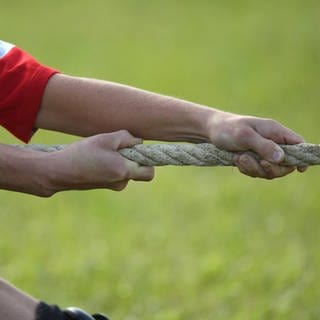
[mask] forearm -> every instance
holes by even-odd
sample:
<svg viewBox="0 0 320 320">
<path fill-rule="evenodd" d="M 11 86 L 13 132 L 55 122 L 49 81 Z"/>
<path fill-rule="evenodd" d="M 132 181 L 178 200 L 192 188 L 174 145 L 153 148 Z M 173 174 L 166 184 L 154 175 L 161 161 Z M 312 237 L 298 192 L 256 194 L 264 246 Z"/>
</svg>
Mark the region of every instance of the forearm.
<svg viewBox="0 0 320 320">
<path fill-rule="evenodd" d="M 125 188 L 129 180 L 146 181 L 152 180 L 154 173 L 153 168 L 141 166 L 122 157 L 117 150 L 120 148 L 130 147 L 138 143 L 141 143 L 141 139 L 135 138 L 126 131 L 112 132 L 114 133 L 96 135 L 76 142 L 59 151 L 51 152 L 41 152 L 23 148 L 0 144 L 0 189 L 22 192 L 44 197 L 49 197 L 58 192 L 69 190 L 83 190 L 103 188 L 120 191 Z"/>
<path fill-rule="evenodd" d="M 55 75 L 49 82 L 45 91 L 41 107 L 36 122 L 36 127 L 83 136 L 88 136 L 100 133 L 116 131 L 122 129 L 126 129 L 134 135 L 143 139 L 173 141 L 188 141 L 201 142 L 208 141 L 207 121 L 216 110 L 185 101 L 145 91 L 131 87 L 104 81 L 60 75 Z"/>
<path fill-rule="evenodd" d="M 39 302 L 35 299 L 27 295 L 9 284 L 3 280 L 0 279 L 0 319 L 13 320 L 34 320 L 36 308 Z"/>
<path fill-rule="evenodd" d="M 143 139 L 169 141 L 210 142 L 223 149 L 234 151 L 245 151 L 250 150 L 256 152 L 265 162 L 259 162 L 249 156 L 234 157 L 234 162 L 239 168 L 241 172 L 254 177 L 261 177 L 270 179 L 288 174 L 294 169 L 281 166 L 284 156 L 284 151 L 277 145 L 282 143 L 293 144 L 303 142 L 303 138 L 292 131 L 273 120 L 232 114 L 186 101 L 173 98 L 114 83 L 90 79 L 72 77 L 58 74 L 52 77 L 46 87 L 36 121 L 36 127 L 83 136 L 88 136 L 125 129 L 135 136 Z"/>
<path fill-rule="evenodd" d="M 50 164 L 47 160 L 49 155 L 41 152 L 26 150 L 11 146 L 0 144 L 0 189 L 22 192 L 42 196 L 50 196 L 49 184 Z"/>
</svg>

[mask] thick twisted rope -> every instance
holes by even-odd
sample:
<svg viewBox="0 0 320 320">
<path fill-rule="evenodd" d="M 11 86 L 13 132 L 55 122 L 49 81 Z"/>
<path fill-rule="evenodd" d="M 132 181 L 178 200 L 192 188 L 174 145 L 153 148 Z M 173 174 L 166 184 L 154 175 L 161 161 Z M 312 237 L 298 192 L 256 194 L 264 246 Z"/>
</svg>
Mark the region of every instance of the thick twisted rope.
<svg viewBox="0 0 320 320">
<path fill-rule="evenodd" d="M 233 157 L 239 153 L 222 150 L 211 144 L 206 143 L 196 144 L 186 144 L 168 144 L 136 145 L 130 148 L 126 148 L 119 150 L 120 154 L 126 158 L 146 166 L 158 166 L 171 165 L 184 166 L 188 165 L 199 166 L 234 166 Z M 305 143 L 294 145 L 279 145 L 285 151 L 285 159 L 282 164 L 286 166 L 307 166 L 320 164 L 320 145 Z M 54 152 L 64 149 L 68 145 L 28 145 L 23 148 L 47 152 Z M 248 152 L 258 160 L 261 158 L 258 155 L 252 152 Z"/>
</svg>

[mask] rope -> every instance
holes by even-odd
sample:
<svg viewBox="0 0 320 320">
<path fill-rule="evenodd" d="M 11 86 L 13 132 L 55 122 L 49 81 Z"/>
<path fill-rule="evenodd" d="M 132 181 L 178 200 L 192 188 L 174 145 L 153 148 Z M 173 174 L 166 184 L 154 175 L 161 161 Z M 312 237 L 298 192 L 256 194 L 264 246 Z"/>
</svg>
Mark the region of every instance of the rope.
<svg viewBox="0 0 320 320">
<path fill-rule="evenodd" d="M 234 166 L 233 157 L 238 153 L 222 150 L 211 144 L 206 143 L 196 144 L 187 144 L 181 143 L 179 144 L 170 144 L 136 145 L 130 148 L 119 149 L 119 153 L 126 158 L 142 165 L 149 166 L 180 165 L 179 166 L 191 165 L 196 166 Z M 279 145 L 285 151 L 285 159 L 282 164 L 286 166 L 307 166 L 320 164 L 320 145 L 305 143 L 294 145 Z M 64 149 L 67 145 L 27 145 L 22 148 L 39 151 L 48 152 L 54 152 Z M 247 152 L 258 160 L 261 158 L 258 155 L 252 152 Z"/>
</svg>

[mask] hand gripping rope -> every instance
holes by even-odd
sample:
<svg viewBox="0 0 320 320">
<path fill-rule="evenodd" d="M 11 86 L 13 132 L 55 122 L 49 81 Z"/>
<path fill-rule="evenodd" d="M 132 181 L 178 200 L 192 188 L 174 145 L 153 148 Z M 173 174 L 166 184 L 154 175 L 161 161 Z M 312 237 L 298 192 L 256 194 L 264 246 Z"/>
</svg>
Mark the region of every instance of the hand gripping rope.
<svg viewBox="0 0 320 320">
<path fill-rule="evenodd" d="M 205 143 L 196 144 L 182 143 L 177 144 L 157 144 L 145 145 L 141 144 L 128 148 L 118 150 L 119 153 L 126 158 L 145 166 L 162 166 L 167 165 L 186 166 L 190 165 L 195 166 L 234 166 L 233 159 L 234 155 L 244 153 L 242 152 L 232 152 L 223 150 L 211 144 Z M 281 165 L 290 166 L 307 166 L 320 164 L 320 145 L 307 143 L 292 145 L 279 145 L 285 151 L 285 158 Z M 27 145 L 22 147 L 24 148 L 38 151 L 49 152 L 53 152 L 61 150 L 67 147 L 67 145 Z M 258 155 L 249 151 L 247 152 L 258 160 L 261 158 Z"/>
</svg>

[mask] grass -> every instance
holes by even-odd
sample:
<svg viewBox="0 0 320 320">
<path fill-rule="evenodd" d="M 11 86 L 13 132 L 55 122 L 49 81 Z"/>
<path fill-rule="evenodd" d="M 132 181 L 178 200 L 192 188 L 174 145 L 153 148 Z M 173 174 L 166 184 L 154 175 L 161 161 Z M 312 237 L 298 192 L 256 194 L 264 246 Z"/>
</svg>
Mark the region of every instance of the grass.
<svg viewBox="0 0 320 320">
<path fill-rule="evenodd" d="M 92 311 L 101 310 L 111 315 L 113 319 L 133 320 L 138 319 L 170 320 L 199 319 L 318 319 L 320 315 L 320 289 L 319 219 L 320 205 L 317 188 L 320 176 L 318 168 L 311 168 L 303 175 L 297 174 L 275 181 L 262 181 L 241 176 L 236 169 L 218 168 L 162 168 L 157 170 L 157 177 L 151 184 L 131 183 L 127 190 L 120 193 L 106 191 L 70 192 L 43 199 L 2 191 L 0 195 L 0 274 L 34 296 L 62 306 L 77 305 Z M 1 3 L 1 37 L 24 48 L 43 62 L 68 73 L 117 81 L 237 112 L 275 118 L 304 135 L 309 142 L 320 142 L 317 121 L 320 117 L 318 80 L 320 68 L 319 23 L 319 1 L 197 1 L 82 1 L 25 1 Z M 63 143 L 73 141 L 74 137 L 40 131 L 32 141 L 46 143 Z M 2 130 L 2 142 L 15 143 L 14 139 Z"/>
</svg>

